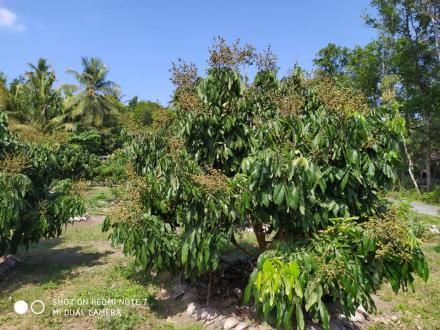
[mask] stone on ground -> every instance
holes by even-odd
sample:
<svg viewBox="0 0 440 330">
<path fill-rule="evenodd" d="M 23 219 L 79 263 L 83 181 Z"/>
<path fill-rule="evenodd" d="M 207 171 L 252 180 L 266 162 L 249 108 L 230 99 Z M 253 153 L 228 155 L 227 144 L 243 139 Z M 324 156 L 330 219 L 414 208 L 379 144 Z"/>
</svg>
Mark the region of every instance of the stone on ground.
<svg viewBox="0 0 440 330">
<path fill-rule="evenodd" d="M 237 318 L 233 317 L 228 317 L 223 323 L 223 329 L 226 330 L 232 329 L 237 325 L 238 325 L 240 321 Z"/>
</svg>

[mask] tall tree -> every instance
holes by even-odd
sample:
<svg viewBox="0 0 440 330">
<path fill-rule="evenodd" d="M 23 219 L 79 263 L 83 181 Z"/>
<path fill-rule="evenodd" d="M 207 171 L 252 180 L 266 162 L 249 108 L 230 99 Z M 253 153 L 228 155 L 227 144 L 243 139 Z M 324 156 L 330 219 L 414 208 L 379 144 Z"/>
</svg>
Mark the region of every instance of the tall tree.
<svg viewBox="0 0 440 330">
<path fill-rule="evenodd" d="M 0 72 L 0 111 L 5 111 L 9 96 L 8 95 L 7 84 L 6 86 L 7 79 L 6 75 L 2 72 Z"/>
<path fill-rule="evenodd" d="M 0 88 L 0 110 L 5 112 L 11 117 L 21 122 L 24 122 L 31 119 L 32 113 L 31 107 L 29 103 L 29 99 L 28 94 L 26 90 L 25 79 L 22 75 L 12 80 L 8 85 L 6 81 L 6 77 L 3 77 L 2 81 L 2 85 Z"/>
<path fill-rule="evenodd" d="M 331 44 L 319 51 L 314 61 L 319 74 L 332 77 L 339 82 L 359 90 L 368 97 L 372 105 L 376 106 L 390 102 L 382 97 L 387 94 L 386 80 L 392 76 L 394 81 L 394 100 L 400 104 L 400 109 L 405 118 L 410 138 L 408 145 L 408 163 L 411 163 L 410 158 L 414 158 L 417 171 L 426 175 L 425 182 L 428 190 L 432 188 L 432 176 L 440 177 L 440 167 L 437 163 L 440 158 L 440 111 L 440 93 L 439 2 L 432 0 L 372 0 L 371 5 L 378 10 L 376 15 L 366 17 L 366 22 L 378 31 L 380 37 L 363 47 L 349 49 Z"/>
<path fill-rule="evenodd" d="M 344 76 L 347 72 L 351 49 L 344 47 L 338 46 L 333 43 L 329 43 L 327 46 L 319 50 L 315 57 L 314 62 L 315 66 L 317 66 L 319 74 L 330 77 L 339 77 Z"/>
<path fill-rule="evenodd" d="M 62 100 L 60 94 L 52 87 L 56 79 L 55 73 L 51 66 L 48 64 L 46 59 L 40 58 L 36 65 L 29 63 L 31 70 L 26 73 L 27 80 L 26 87 L 28 89 L 30 105 L 32 109 L 32 121 L 37 122 L 43 131 L 48 130 L 50 120 L 61 112 L 62 104 Z"/>
<path fill-rule="evenodd" d="M 102 127 L 106 119 L 113 113 L 117 111 L 119 107 L 119 102 L 113 96 L 118 94 L 119 86 L 115 83 L 107 79 L 109 71 L 100 59 L 82 57 L 82 71 L 79 72 L 69 68 L 66 72 L 70 74 L 78 81 L 79 85 L 78 93 L 74 94 L 66 100 L 65 106 L 68 111 L 65 115 L 75 122 L 79 122 L 86 126 Z"/>
<path fill-rule="evenodd" d="M 378 105 L 381 95 L 381 81 L 387 73 L 386 56 L 384 49 L 384 40 L 380 39 L 371 42 L 364 47 L 356 47 L 352 49 L 344 47 L 338 46 L 332 43 L 329 44 L 318 52 L 314 60 L 315 67 L 318 75 L 329 77 L 337 81 L 360 91 L 369 98 L 371 105 Z"/>
<path fill-rule="evenodd" d="M 367 23 L 378 30 L 389 41 L 388 48 L 391 54 L 389 66 L 399 77 L 401 88 L 400 94 L 403 98 L 403 110 L 409 126 L 415 136 L 419 137 L 423 152 L 424 168 L 426 175 L 426 183 L 428 191 L 432 186 L 432 175 L 435 155 L 439 153 L 438 144 L 433 142 L 439 139 L 440 119 L 439 107 L 440 103 L 440 77 L 439 34 L 439 5 L 437 1 L 427 0 L 372 0 L 372 6 L 376 8 L 379 14 L 374 17 L 367 17 Z M 413 148 L 413 153 L 417 154 L 418 148 Z"/>
</svg>

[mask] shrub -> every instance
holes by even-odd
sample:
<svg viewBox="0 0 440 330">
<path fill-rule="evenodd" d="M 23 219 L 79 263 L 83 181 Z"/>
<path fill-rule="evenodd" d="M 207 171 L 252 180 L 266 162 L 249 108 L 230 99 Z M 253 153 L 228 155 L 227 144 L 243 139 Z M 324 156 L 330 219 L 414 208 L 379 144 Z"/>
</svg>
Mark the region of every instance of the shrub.
<svg viewBox="0 0 440 330">
<path fill-rule="evenodd" d="M 123 132 L 128 134 L 123 134 L 125 142 L 134 136 L 140 136 L 157 129 L 165 124 L 172 115 L 172 113 L 169 109 L 161 107 L 158 103 L 147 101 L 135 101 L 131 101 L 124 112 L 119 115 L 118 121 L 123 128 Z"/>
<path fill-rule="evenodd" d="M 417 218 L 416 221 L 411 221 L 408 223 L 408 227 L 414 236 L 421 239 L 422 238 L 426 235 L 425 234 L 429 233 L 429 227 L 427 224 L 417 221 Z"/>
<path fill-rule="evenodd" d="M 422 193 L 422 200 L 427 203 L 430 204 L 440 204 L 440 186 L 439 186 L 431 192 Z"/>
<path fill-rule="evenodd" d="M 419 200 L 425 203 L 430 204 L 440 204 L 440 187 L 436 187 L 433 191 L 429 192 L 421 192 L 421 194 L 420 194 L 415 190 L 417 189 L 402 189 L 400 192 L 401 197 L 410 200 Z"/>
<path fill-rule="evenodd" d="M 74 132 L 68 137 L 67 142 L 71 144 L 76 144 L 82 146 L 86 150 L 91 153 L 97 154 L 101 154 L 102 135 L 97 129 L 91 129 L 83 132 Z"/>
<path fill-rule="evenodd" d="M 376 310 L 371 295 L 385 279 L 390 282 L 393 290 L 412 288 L 414 279 L 411 273 L 417 273 L 426 281 L 428 277 L 428 267 L 422 253 L 416 248 L 417 244 L 416 240 L 401 224 L 393 211 L 361 224 L 351 219 L 333 219 L 330 226 L 324 231 L 315 235 L 312 239 L 304 241 L 280 242 L 276 248 L 262 254 L 259 258 L 256 269 L 251 276 L 249 284 L 245 291 L 245 303 L 249 302 L 251 295 L 255 298 L 260 313 L 267 319 L 272 311 L 276 316 L 276 325 L 289 328 L 292 314 L 295 315 L 299 328 L 304 328 L 303 307 L 315 319 L 320 319 L 327 328 L 329 317 L 325 301 L 326 297 L 340 301 L 346 315 L 350 314 L 360 305 L 370 310 Z"/>
<path fill-rule="evenodd" d="M 126 171 L 126 167 L 128 164 L 128 160 L 126 155 L 123 150 L 117 150 L 105 161 L 104 161 L 98 166 L 94 168 L 93 173 L 93 179 L 98 182 L 102 182 L 108 184 L 115 184 L 124 182 L 127 178 Z"/>
<path fill-rule="evenodd" d="M 140 123 L 141 125 L 148 126 L 152 124 L 153 120 L 153 112 L 156 111 L 161 108 L 159 104 L 149 101 L 139 101 L 136 105 L 133 112 L 134 114 L 134 119 Z"/>
<path fill-rule="evenodd" d="M 10 133 L 6 124 L 6 117 L 0 113 L 0 256 L 9 253 L 15 253 L 20 245 L 28 248 L 31 243 L 35 243 L 42 238 L 50 238 L 60 235 L 62 228 L 68 221 L 70 217 L 84 213 L 84 207 L 82 201 L 73 191 L 71 181 L 66 182 L 60 181 L 63 172 L 53 148 L 42 147 L 35 145 L 28 145 L 23 143 Z"/>
<path fill-rule="evenodd" d="M 100 156 L 109 154 L 113 152 L 119 148 L 123 145 L 123 139 L 121 135 L 121 127 L 118 126 L 116 122 L 115 122 L 113 127 L 107 128 L 103 128 L 99 130 L 95 129 L 90 129 L 88 130 L 75 132 L 70 135 L 67 140 L 68 144 L 78 145 L 82 147 L 89 153 L 94 154 Z"/>
<path fill-rule="evenodd" d="M 60 177 L 65 177 L 75 179 L 91 179 L 93 176 L 93 171 L 100 163 L 99 159 L 96 155 L 89 152 L 83 147 L 79 145 L 73 144 L 63 144 L 56 147 L 54 151 L 56 159 L 58 163 L 60 173 L 59 174 Z"/>
</svg>

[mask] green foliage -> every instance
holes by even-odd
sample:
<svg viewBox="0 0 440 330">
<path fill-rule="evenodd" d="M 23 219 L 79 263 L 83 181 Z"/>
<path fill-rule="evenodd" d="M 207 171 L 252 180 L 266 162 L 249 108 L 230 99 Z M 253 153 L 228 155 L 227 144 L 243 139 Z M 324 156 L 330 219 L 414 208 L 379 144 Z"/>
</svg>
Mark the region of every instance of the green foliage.
<svg viewBox="0 0 440 330">
<path fill-rule="evenodd" d="M 43 131 L 47 131 L 51 129 L 49 123 L 55 116 L 59 115 L 62 110 L 62 99 L 60 93 L 53 88 L 56 79 L 54 70 L 48 65 L 46 58 L 39 58 L 37 65 L 29 64 L 31 70 L 26 73 L 28 80 L 26 87 L 28 88 L 27 97 L 29 97 L 31 103 L 29 108 L 33 109 L 32 117 L 33 121 L 39 123 L 39 124 Z"/>
<path fill-rule="evenodd" d="M 154 271 L 166 269 L 170 270 L 177 266 L 174 262 L 177 245 L 177 241 L 176 236 L 169 225 L 165 224 L 155 216 L 143 215 L 141 219 L 141 223 L 136 226 L 130 224 L 122 223 L 115 227 L 111 234 L 112 239 L 115 244 L 123 244 L 125 254 L 134 256 L 137 264 Z M 106 231 L 109 229 L 109 222 L 104 222 L 103 230 Z M 148 236 L 148 240 L 144 239 Z"/>
<path fill-rule="evenodd" d="M 0 255 L 7 253 L 15 253 L 20 245 L 24 245 L 27 249 L 31 243 L 35 243 L 41 238 L 50 238 L 60 235 L 62 228 L 71 217 L 85 212 L 82 201 L 72 191 L 72 181 L 60 181 L 66 168 L 61 167 L 53 148 L 26 145 L 17 140 L 7 129 L 4 115 L 0 119 L 0 218 Z"/>
<path fill-rule="evenodd" d="M 319 50 L 314 60 L 318 75 L 329 77 L 338 81 L 339 83 L 350 86 L 361 91 L 364 95 L 368 97 L 372 104 L 377 104 L 381 96 L 382 66 L 383 61 L 382 52 L 382 45 L 381 40 L 371 42 L 364 47 L 356 47 L 352 50 L 345 47 L 341 47 L 331 43 Z"/>
<path fill-rule="evenodd" d="M 401 287 L 404 291 L 413 287 L 414 278 L 411 273 L 417 273 L 426 281 L 428 277 L 428 267 L 416 240 L 399 221 L 392 212 L 363 224 L 356 223 L 353 218 L 332 219 L 332 224 L 324 231 L 316 234 L 308 241 L 296 241 L 289 244 L 282 242 L 273 250 L 263 253 L 259 258 L 256 269 L 250 278 L 249 284 L 245 291 L 245 304 L 253 295 L 259 312 L 267 319 L 271 313 L 275 315 L 276 325 L 289 329 L 292 312 L 296 317 L 298 328 L 304 328 L 304 310 L 323 322 L 324 327 L 328 328 L 329 314 L 325 305 L 326 299 L 339 300 L 346 315 L 353 314 L 360 304 L 372 312 L 376 309 L 370 295 L 377 290 L 382 281 L 388 280 L 396 293 Z M 390 235 L 394 235 L 394 239 L 390 239 Z"/>
<path fill-rule="evenodd" d="M 426 280 L 428 275 L 426 262 L 417 242 L 381 197 L 396 181 L 395 167 L 399 162 L 399 142 L 404 131 L 404 121 L 394 108 L 383 107 L 370 109 L 356 93 L 327 79 L 307 79 L 298 68 L 280 81 L 271 70 L 259 70 L 253 83 L 248 86 L 237 68 L 239 63 L 249 63 L 249 54 L 235 44 L 228 48 L 223 42 L 211 51 L 211 67 L 206 78 L 178 79 L 192 83 L 178 85 L 174 96 L 175 120 L 143 136 L 133 137 L 127 149 L 133 168 L 126 189 L 126 197 L 109 215 L 105 222 L 104 231 L 112 228 L 111 237 L 114 243 L 123 244 L 125 253 L 135 256 L 138 265 L 152 270 L 179 268 L 190 279 L 215 271 L 218 267 L 222 248 L 227 241 L 237 244 L 234 233 L 252 225 L 261 253 L 257 267 L 250 279 L 246 300 L 252 296 L 264 320 L 274 319 L 277 326 L 289 328 L 295 316 L 299 328 L 304 329 L 305 312 L 328 327 L 329 317 L 326 304 L 329 300 L 341 300 L 345 313 L 352 314 L 360 303 L 371 310 L 375 308 L 371 296 L 381 282 L 388 281 L 396 292 L 412 285 L 414 272 Z"/>
<path fill-rule="evenodd" d="M 4 155 L 6 153 L 10 153 L 18 149 L 18 145 L 16 141 L 16 138 L 10 131 L 7 124 L 7 117 L 6 113 L 2 112 L 0 112 L 0 155 Z"/>
<path fill-rule="evenodd" d="M 121 106 L 116 96 L 120 94 L 119 87 L 115 82 L 106 79 L 109 71 L 100 59 L 82 57 L 82 71 L 80 72 L 70 69 L 66 72 L 70 74 L 78 81 L 79 86 L 74 88 L 78 93 L 72 93 L 64 101 L 65 112 L 52 120 L 52 126 L 69 130 L 75 130 L 77 126 L 92 127 L 104 127 L 112 121 L 112 117 L 117 113 Z"/>
<path fill-rule="evenodd" d="M 409 231 L 410 230 L 413 234 L 414 236 L 420 239 L 424 238 L 425 236 L 429 231 L 429 227 L 427 224 L 416 221 L 410 221 L 408 224 Z"/>
<path fill-rule="evenodd" d="M 151 125 L 153 121 L 153 112 L 156 111 L 161 108 L 160 105 L 154 102 L 148 101 L 138 101 L 134 107 L 133 111 L 134 117 L 135 120 L 142 125 L 147 126 Z"/>
<path fill-rule="evenodd" d="M 128 158 L 123 150 L 116 150 L 108 159 L 104 161 L 98 166 L 94 168 L 93 173 L 93 179 L 98 182 L 102 182 L 110 184 L 115 184 L 124 182 L 127 178 L 126 172 L 126 168 L 129 162 Z"/>
<path fill-rule="evenodd" d="M 436 187 L 433 191 L 429 192 L 421 192 L 420 194 L 414 189 L 403 189 L 399 191 L 399 196 L 404 199 L 412 201 L 415 200 L 419 200 L 428 204 L 439 205 L 440 203 L 440 186 Z"/>
<path fill-rule="evenodd" d="M 320 73 L 330 77 L 335 77 L 344 73 L 348 64 L 349 60 L 349 49 L 340 47 L 333 43 L 329 43 L 326 47 L 319 50 L 314 60 L 314 64 L 317 66 Z"/>
<path fill-rule="evenodd" d="M 385 128 L 372 124 L 387 115 L 382 112 L 372 112 L 366 117 L 357 113 L 349 120 L 342 121 L 336 116 L 323 111 L 317 111 L 308 117 L 283 119 L 277 122 L 270 122 L 262 126 L 264 133 L 261 138 L 262 149 L 242 161 L 242 171 L 247 180 L 241 183 L 244 188 L 240 200 L 242 213 L 254 208 L 257 214 L 270 214 L 273 218 L 272 224 L 276 231 L 291 232 L 315 230 L 327 226 L 329 217 L 356 215 L 371 215 L 376 212 L 379 204 L 378 188 L 390 188 L 394 178 L 392 167 L 398 156 L 396 142 L 391 140 L 393 132 L 389 130 L 387 138 L 377 138 Z M 280 141 L 277 146 L 266 147 L 267 141 Z"/>
<path fill-rule="evenodd" d="M 25 75 L 13 80 L 8 89 L 5 82 L 0 89 L 0 110 L 7 112 L 13 118 L 22 123 L 29 123 L 38 128 L 40 131 L 47 132 L 51 130 L 50 121 L 62 112 L 62 98 L 59 92 L 54 89 L 55 77 L 55 73 L 45 58 L 40 58 L 36 65 L 28 64 L 31 70 L 26 72 Z"/>
<path fill-rule="evenodd" d="M 76 144 L 82 146 L 89 152 L 95 154 L 99 154 L 101 150 L 102 140 L 102 135 L 99 131 L 95 129 L 85 131 L 81 132 L 75 132 L 69 135 L 67 142 L 72 144 Z"/>
<path fill-rule="evenodd" d="M 94 168 L 98 166 L 100 162 L 97 156 L 90 153 L 81 146 L 73 144 L 62 144 L 56 151 L 56 158 L 59 163 L 59 168 L 63 176 L 75 179 L 79 179 L 82 178 L 87 179 L 91 178 L 93 174 Z"/>
<path fill-rule="evenodd" d="M 241 161 L 250 150 L 250 132 L 252 106 L 247 106 L 246 102 L 239 102 L 243 96 L 245 89 L 244 81 L 238 72 L 231 69 L 211 69 L 208 77 L 200 82 L 197 90 L 201 103 L 202 108 L 198 111 L 186 111 L 181 113 L 181 134 L 185 139 L 188 150 L 192 153 L 197 161 L 222 170 L 229 174 L 238 171 Z"/>
<path fill-rule="evenodd" d="M 374 14 L 365 16 L 366 23 L 376 30 L 379 37 L 365 46 L 351 49 L 330 44 L 319 51 L 314 61 L 319 74 L 331 77 L 339 83 L 360 91 L 367 96 L 371 104 L 376 106 L 394 102 L 400 106 L 400 110 L 405 118 L 407 128 L 411 133 L 407 142 L 407 147 L 411 161 L 402 169 L 402 174 L 407 173 L 410 164 L 420 185 L 425 185 L 429 192 L 433 187 L 436 179 L 440 178 L 440 171 L 437 165 L 440 141 L 440 119 L 438 110 L 440 97 L 440 57 L 439 38 L 440 6 L 438 1 L 428 0 L 424 1 L 388 0 L 371 0 L 371 5 L 374 9 Z M 424 171 L 426 178 L 417 177 Z"/>
<path fill-rule="evenodd" d="M 114 243 L 124 244 L 124 252 L 135 256 L 138 264 L 148 269 L 160 270 L 181 267 L 185 268 L 188 275 L 201 274 L 218 267 L 219 253 L 224 244 L 228 229 L 223 224 L 233 217 L 233 211 L 228 210 L 229 200 L 224 197 L 222 184 L 217 184 L 217 176 L 204 173 L 188 156 L 185 151 L 180 151 L 166 142 L 164 134 L 152 135 L 133 141 L 129 151 L 137 172 L 144 176 L 139 178 L 141 189 L 134 192 L 133 186 L 127 189 L 127 199 L 131 202 L 127 204 L 122 202 L 106 219 L 104 230 L 113 229 L 111 236 Z M 180 225 L 184 231 L 184 235 L 177 235 L 176 229 Z M 139 214 L 132 214 L 138 208 L 143 209 Z M 211 234 L 206 237 L 207 230 Z"/>
</svg>

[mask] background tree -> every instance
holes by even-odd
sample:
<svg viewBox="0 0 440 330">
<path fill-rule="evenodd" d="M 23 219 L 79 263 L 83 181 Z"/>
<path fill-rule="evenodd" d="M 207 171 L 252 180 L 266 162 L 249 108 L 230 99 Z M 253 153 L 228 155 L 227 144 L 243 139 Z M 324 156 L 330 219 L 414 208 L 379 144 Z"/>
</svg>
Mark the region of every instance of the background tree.
<svg viewBox="0 0 440 330">
<path fill-rule="evenodd" d="M 0 112 L 0 249 L 0 256 L 10 253 L 16 253 L 19 247 L 29 248 L 30 244 L 38 242 L 42 238 L 52 238 L 60 235 L 63 227 L 67 224 L 71 217 L 84 214 L 85 210 L 82 200 L 75 192 L 69 171 L 69 164 L 66 159 L 80 161 L 83 167 L 88 166 L 77 149 L 68 158 L 65 151 L 68 147 L 55 144 L 48 145 L 28 144 L 20 140 L 8 129 L 6 114 Z"/>
<path fill-rule="evenodd" d="M 420 159 L 424 159 L 424 169 L 426 173 L 426 183 L 428 191 L 432 185 L 431 179 L 433 170 L 433 153 L 439 152 L 435 148 L 433 141 L 438 141 L 439 115 L 439 78 L 440 62 L 438 57 L 435 32 L 438 27 L 438 22 L 432 21 L 425 10 L 426 1 L 373 1 L 372 5 L 378 10 L 379 14 L 378 18 L 368 18 L 368 23 L 376 28 L 390 40 L 389 44 L 391 53 L 391 65 L 400 79 L 402 86 L 401 94 L 405 101 L 402 109 L 415 136 L 422 145 L 423 155 L 415 155 Z"/>
<path fill-rule="evenodd" d="M 49 129 L 49 124 L 51 120 L 62 112 L 62 99 L 60 95 L 53 87 L 53 85 L 56 79 L 55 73 L 51 67 L 48 64 L 46 59 L 40 58 L 36 65 L 29 64 L 31 70 L 26 73 L 27 80 L 25 85 L 27 90 L 28 97 L 30 101 L 30 106 L 32 110 L 32 121 L 38 124 L 43 132 Z"/>
<path fill-rule="evenodd" d="M 7 79 L 6 75 L 2 72 L 0 72 L 0 111 L 5 111 L 9 98 L 7 86 Z"/>
<path fill-rule="evenodd" d="M 29 103 L 29 98 L 25 86 L 25 80 L 23 76 L 21 76 L 11 81 L 9 85 L 7 83 L 5 78 L 0 97 L 2 97 L 1 104 L 2 108 L 1 110 L 7 113 L 11 117 L 20 122 L 25 122 L 31 118 L 32 114 L 32 110 Z"/>
<path fill-rule="evenodd" d="M 440 84 L 439 80 L 440 66 L 438 47 L 439 16 L 439 6 L 436 1 L 417 0 L 413 1 L 401 0 L 378 0 L 371 3 L 373 7 L 377 9 L 377 15 L 366 16 L 367 23 L 378 31 L 379 38 L 364 47 L 357 47 L 351 50 L 333 45 L 328 46 L 320 51 L 315 60 L 318 71 L 325 75 L 335 77 L 338 81 L 342 81 L 365 94 L 369 99 L 371 104 L 376 106 L 384 103 L 382 96 L 384 92 L 384 80 L 391 76 L 395 76 L 395 100 L 401 105 L 400 110 L 405 118 L 409 135 L 408 148 L 410 156 L 415 162 L 415 168 L 418 173 L 426 172 L 426 180 L 422 181 L 428 190 L 432 188 L 432 177 L 440 177 L 438 160 L 440 140 L 439 132 L 440 118 Z"/>
<path fill-rule="evenodd" d="M 67 98 L 65 104 L 66 112 L 62 117 L 57 119 L 59 123 L 64 121 L 64 127 L 75 128 L 77 123 L 87 126 L 102 127 L 105 123 L 120 107 L 120 103 L 114 97 L 114 95 L 119 95 L 119 86 L 113 82 L 106 79 L 109 71 L 102 61 L 96 58 L 90 58 L 82 57 L 82 64 L 83 70 L 80 72 L 68 68 L 67 73 L 71 74 L 79 83 L 78 92 Z"/>
<path fill-rule="evenodd" d="M 59 92 L 53 86 L 56 79 L 54 71 L 48 64 L 46 59 L 40 58 L 36 65 L 29 64 L 31 70 L 27 71 L 24 75 L 12 80 L 8 87 L 5 78 L 2 88 L 2 92 L 0 96 L 2 109 L 13 119 L 19 124 L 29 125 L 33 128 L 41 132 L 48 132 L 51 128 L 49 124 L 51 120 L 62 112 L 62 98 Z"/>
</svg>

